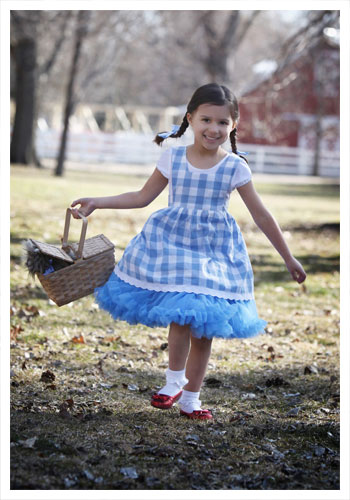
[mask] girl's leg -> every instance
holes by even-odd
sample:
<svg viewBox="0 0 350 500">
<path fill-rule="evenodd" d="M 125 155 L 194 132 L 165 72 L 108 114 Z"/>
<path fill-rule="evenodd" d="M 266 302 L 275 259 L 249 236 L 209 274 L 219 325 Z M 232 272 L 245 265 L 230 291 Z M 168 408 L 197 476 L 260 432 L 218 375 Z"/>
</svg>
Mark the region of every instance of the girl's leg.
<svg viewBox="0 0 350 500">
<path fill-rule="evenodd" d="M 205 375 L 211 351 L 212 340 L 204 338 L 199 339 L 191 336 L 191 347 L 186 367 L 186 376 L 189 380 L 189 381 L 184 388 L 179 402 L 181 411 L 180 412 L 190 418 L 207 420 L 212 418 L 212 413 L 208 410 L 202 410 L 201 406 L 201 402 L 199 399 L 201 386 Z"/>
<path fill-rule="evenodd" d="M 181 392 L 183 387 L 188 381 L 185 375 L 185 367 L 190 345 L 190 329 L 188 325 L 181 326 L 173 322 L 170 326 L 168 338 L 169 360 L 169 367 L 166 371 L 166 384 L 159 390 L 158 394 L 161 394 L 173 397 L 177 395 Z M 155 406 L 164 407 L 163 401 L 162 403 L 157 402 Z M 165 403 L 166 408 L 168 403 Z"/>
<path fill-rule="evenodd" d="M 169 366 L 170 370 L 177 371 L 185 369 L 186 361 L 188 356 L 190 345 L 190 329 L 189 325 L 184 325 L 182 326 L 175 323 L 171 323 L 169 330 L 168 339 L 169 361 Z"/>
<path fill-rule="evenodd" d="M 186 391 L 199 392 L 204 378 L 210 357 L 211 349 L 212 339 L 202 338 L 199 339 L 191 336 L 191 346 L 186 367 L 186 376 L 189 381 L 184 388 Z"/>
</svg>

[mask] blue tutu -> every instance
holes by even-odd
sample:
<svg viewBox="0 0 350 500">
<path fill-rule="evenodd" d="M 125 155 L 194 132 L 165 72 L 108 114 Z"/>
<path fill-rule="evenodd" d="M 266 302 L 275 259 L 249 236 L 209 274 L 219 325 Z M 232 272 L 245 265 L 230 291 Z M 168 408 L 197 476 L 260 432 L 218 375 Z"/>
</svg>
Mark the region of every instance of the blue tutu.
<svg viewBox="0 0 350 500">
<path fill-rule="evenodd" d="M 182 292 L 161 292 L 140 288 L 123 281 L 113 272 L 106 284 L 95 289 L 95 298 L 100 307 L 109 312 L 114 319 L 123 320 L 133 325 L 140 323 L 150 327 L 165 327 L 173 322 L 181 325 L 190 324 L 192 335 L 198 338 L 245 338 L 252 337 L 264 332 L 264 327 L 268 324 L 263 320 L 259 318 L 254 300 L 235 300 L 219 298 L 211 295 Z"/>
</svg>

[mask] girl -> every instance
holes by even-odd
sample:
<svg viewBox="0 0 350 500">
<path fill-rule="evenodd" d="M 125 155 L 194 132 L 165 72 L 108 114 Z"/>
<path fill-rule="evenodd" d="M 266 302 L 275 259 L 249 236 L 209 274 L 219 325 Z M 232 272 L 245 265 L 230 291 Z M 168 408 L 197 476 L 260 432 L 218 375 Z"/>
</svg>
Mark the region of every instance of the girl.
<svg viewBox="0 0 350 500">
<path fill-rule="evenodd" d="M 153 173 L 140 191 L 102 198 L 81 198 L 72 202 L 72 207 L 79 205 L 81 214 L 88 216 L 97 208 L 126 209 L 148 206 L 169 184 L 169 207 L 157 211 L 150 217 L 139 234 L 132 239 L 107 283 L 95 291 L 97 302 L 115 318 L 125 320 L 131 324 L 142 323 L 148 326 L 170 326 L 168 338 L 169 360 L 165 386 L 152 396 L 151 405 L 162 409 L 170 408 L 179 398 L 180 414 L 193 419 L 212 419 L 211 411 L 201 408 L 200 391 L 207 367 L 213 337 L 226 338 L 246 338 L 262 333 L 266 322 L 259 318 L 254 299 L 252 269 L 240 229 L 227 210 L 230 193 L 236 188 L 257 225 L 265 234 L 282 257 L 293 279 L 301 284 L 307 277 L 300 263 L 291 255 L 277 222 L 264 206 L 252 184 L 250 167 L 237 150 L 236 137 L 239 114 L 237 99 L 226 87 L 216 84 L 207 84 L 197 89 L 191 98 L 181 125 L 170 132 L 156 135 L 155 142 L 160 145 L 167 137 L 179 138 L 190 125 L 194 135 L 194 143 L 187 147 L 172 147 L 163 152 Z M 229 153 L 221 147 L 230 138 L 233 153 Z M 72 215 L 79 217 L 76 208 Z"/>
</svg>

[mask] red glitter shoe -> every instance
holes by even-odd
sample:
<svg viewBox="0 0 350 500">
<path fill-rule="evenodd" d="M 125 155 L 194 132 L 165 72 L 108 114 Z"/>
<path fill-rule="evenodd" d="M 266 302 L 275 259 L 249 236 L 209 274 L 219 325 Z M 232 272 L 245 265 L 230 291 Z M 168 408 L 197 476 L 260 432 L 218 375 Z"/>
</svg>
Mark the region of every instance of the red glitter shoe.
<svg viewBox="0 0 350 500">
<path fill-rule="evenodd" d="M 163 394 L 159 394 L 157 393 L 152 395 L 151 401 L 151 405 L 157 408 L 163 409 L 167 409 L 171 408 L 176 401 L 180 398 L 182 394 L 182 389 L 179 393 L 174 396 L 170 396 Z"/>
<path fill-rule="evenodd" d="M 188 413 L 180 409 L 180 414 L 185 416 L 188 418 L 193 419 L 206 420 L 213 419 L 213 416 L 210 410 L 195 410 L 191 413 Z"/>
</svg>

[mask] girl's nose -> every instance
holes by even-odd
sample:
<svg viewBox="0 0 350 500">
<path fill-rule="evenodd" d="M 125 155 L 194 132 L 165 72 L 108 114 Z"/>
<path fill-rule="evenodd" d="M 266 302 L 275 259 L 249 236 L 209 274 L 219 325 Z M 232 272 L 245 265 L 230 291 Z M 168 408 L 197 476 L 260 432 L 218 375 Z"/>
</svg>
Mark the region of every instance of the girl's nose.
<svg viewBox="0 0 350 500">
<path fill-rule="evenodd" d="M 210 123 L 209 129 L 209 133 L 215 135 L 217 135 L 219 131 L 219 129 L 217 125 L 212 123 L 211 125 Z"/>
</svg>

